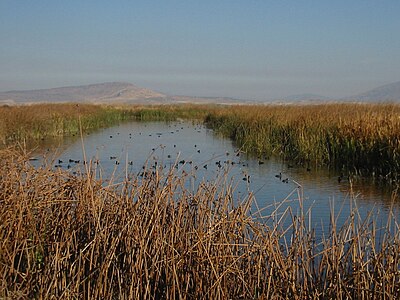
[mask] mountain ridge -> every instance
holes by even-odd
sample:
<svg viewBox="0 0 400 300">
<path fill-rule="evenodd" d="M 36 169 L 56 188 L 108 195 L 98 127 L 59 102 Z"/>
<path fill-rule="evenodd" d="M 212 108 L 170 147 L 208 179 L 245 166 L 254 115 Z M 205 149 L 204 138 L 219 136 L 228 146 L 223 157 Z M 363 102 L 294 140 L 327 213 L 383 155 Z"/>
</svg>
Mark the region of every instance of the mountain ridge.
<svg viewBox="0 0 400 300">
<path fill-rule="evenodd" d="M 398 82 L 393 82 L 388 84 L 382 85 L 362 93 L 357 94 L 353 96 L 348 97 L 348 99 L 353 100 L 372 102 L 377 101 L 400 101 L 400 81 L 396 81 Z"/>
<path fill-rule="evenodd" d="M 130 83 L 122 82 L 107 82 L 94 84 L 52 88 L 48 89 L 26 90 L 16 91 L 0 92 L 0 101 L 7 102 L 23 103 L 42 102 L 67 102 L 114 103 L 123 103 L 140 100 L 163 98 L 167 96 L 164 94 L 150 90 L 150 89 L 139 87 Z"/>
<path fill-rule="evenodd" d="M 324 96 L 316 94 L 310 93 L 306 93 L 302 94 L 298 94 L 287 96 L 282 98 L 282 100 L 287 101 L 299 101 L 316 100 L 321 100 L 325 101 L 328 100 L 332 100 L 331 98 Z"/>
<path fill-rule="evenodd" d="M 136 104 L 188 103 L 219 103 L 223 104 L 236 103 L 253 103 L 254 101 L 235 99 L 227 97 L 206 97 L 184 96 L 170 96 L 126 82 L 105 82 L 86 85 L 71 86 L 32 90 L 17 90 L 4 92 L 0 92 L 0 104 L 4 105 L 8 105 L 50 102 L 57 103 L 68 102 L 116 104 Z M 288 102 L 299 103 L 333 101 L 350 101 L 373 102 L 382 102 L 387 101 L 400 102 L 400 81 L 399 81 L 380 86 L 362 93 L 347 97 L 337 98 L 332 98 L 314 94 L 301 94 L 284 97 L 277 100 L 265 101 L 255 101 L 256 103 L 260 103 Z"/>
</svg>

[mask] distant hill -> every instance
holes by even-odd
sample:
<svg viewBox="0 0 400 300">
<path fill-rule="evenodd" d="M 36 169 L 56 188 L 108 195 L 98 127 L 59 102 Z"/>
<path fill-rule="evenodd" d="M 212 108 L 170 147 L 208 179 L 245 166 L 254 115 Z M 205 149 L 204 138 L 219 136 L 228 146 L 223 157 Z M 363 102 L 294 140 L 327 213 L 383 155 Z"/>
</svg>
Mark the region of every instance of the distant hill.
<svg viewBox="0 0 400 300">
<path fill-rule="evenodd" d="M 400 81 L 399 81 L 397 82 L 396 82 L 384 85 L 378 87 L 363 93 L 358 94 L 347 98 L 347 99 L 354 100 L 371 102 L 394 101 L 400 101 Z"/>
<path fill-rule="evenodd" d="M 230 104 L 243 102 L 244 101 L 230 98 L 218 97 L 204 97 L 182 96 L 168 96 L 161 93 L 157 92 L 128 83 L 118 82 L 110 82 L 104 83 L 87 85 L 35 90 L 0 92 L 0 105 L 8 105 L 49 102 L 56 103 L 66 102 L 95 103 L 108 103 L 113 104 L 117 103 L 126 104 L 155 104 L 178 103 L 195 103 L 204 104 L 209 103 Z"/>
<path fill-rule="evenodd" d="M 313 94 L 305 94 L 293 95 L 282 98 L 281 100 L 287 102 L 292 102 L 323 101 L 332 100 L 349 101 L 372 102 L 382 102 L 387 101 L 400 102 L 400 81 L 380 86 L 365 92 L 356 95 L 344 97 L 340 99 L 335 99 L 319 95 Z"/>
<path fill-rule="evenodd" d="M 330 98 L 325 96 L 314 94 L 308 93 L 304 93 L 306 94 L 291 95 L 283 98 L 282 100 L 287 101 L 301 101 L 318 100 L 330 100 Z"/>
<path fill-rule="evenodd" d="M 260 103 L 265 103 L 263 102 L 241 100 L 224 97 L 205 97 L 183 96 L 168 96 L 155 91 L 128 83 L 120 82 L 109 82 L 105 83 L 87 85 L 35 90 L 14 91 L 0 92 L 0 105 L 9 105 L 33 103 L 48 102 L 57 103 L 64 102 L 97 103 L 108 103 L 112 104 L 121 103 L 155 104 L 172 103 L 217 103 L 221 104 Z M 340 99 L 334 99 L 320 95 L 310 93 L 306 94 L 293 95 L 272 101 L 271 103 L 277 102 L 304 103 L 316 103 L 333 100 L 350 101 L 375 102 L 390 101 L 400 102 L 400 81 L 384 85 L 360 94 Z"/>
<path fill-rule="evenodd" d="M 242 100 L 243 99 L 238 99 L 227 97 L 205 97 L 185 96 L 171 96 L 167 98 L 167 101 L 173 103 L 180 103 L 185 104 L 183 103 L 204 104 L 211 104 L 209 103 L 216 104 L 238 104 L 253 103 L 252 101 Z"/>
<path fill-rule="evenodd" d="M 159 100 L 164 99 L 165 95 L 148 89 L 139 87 L 129 83 L 115 82 L 105 83 L 78 86 L 53 88 L 49 89 L 32 90 L 18 91 L 0 92 L 0 103 L 24 103 L 47 102 L 79 102 L 102 103 L 123 103 L 136 102 L 146 100 Z"/>
</svg>

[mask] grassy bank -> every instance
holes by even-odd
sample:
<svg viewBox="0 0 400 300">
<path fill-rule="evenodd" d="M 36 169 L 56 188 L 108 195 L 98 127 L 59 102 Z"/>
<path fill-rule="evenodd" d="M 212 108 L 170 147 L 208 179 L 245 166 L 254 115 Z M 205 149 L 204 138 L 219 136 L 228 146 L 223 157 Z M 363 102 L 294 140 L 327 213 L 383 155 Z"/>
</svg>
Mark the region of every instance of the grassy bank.
<svg viewBox="0 0 400 300">
<path fill-rule="evenodd" d="M 136 120 L 145 121 L 171 121 L 179 119 L 192 120 L 197 120 L 203 122 L 209 114 L 209 113 L 222 108 L 222 106 L 212 105 L 202 105 L 184 104 L 179 105 L 175 105 L 153 106 L 144 106 L 128 107 L 131 109 L 134 116 Z"/>
<path fill-rule="evenodd" d="M 212 111 L 206 118 L 207 124 L 221 134 L 234 140 L 243 151 L 253 153 L 261 157 L 274 155 L 279 155 L 284 158 L 308 166 L 328 165 L 345 170 L 350 170 L 353 174 L 372 175 L 385 179 L 398 181 L 400 172 L 400 106 L 388 104 L 324 104 L 325 105 L 253 106 L 234 106 Z"/>
<path fill-rule="evenodd" d="M 318 244 L 315 239 L 312 228 L 308 228 L 306 212 L 301 212 L 295 217 L 290 208 L 285 211 L 276 210 L 273 214 L 260 219 L 257 213 L 251 214 L 249 208 L 254 200 L 251 194 L 239 202 L 232 196 L 232 188 L 221 178 L 201 185 L 192 192 L 185 188 L 186 177 L 174 168 L 165 174 L 156 169 L 143 179 L 132 178 L 123 182 L 107 184 L 95 178 L 93 174 L 74 176 L 65 171 L 30 167 L 27 155 L 10 148 L 0 152 L 0 242 L 0 298 L 133 299 L 344 299 L 354 298 L 375 299 L 398 299 L 400 295 L 400 233 L 398 225 L 391 217 L 382 230 L 371 216 L 360 221 L 355 210 L 343 228 L 337 227 L 332 215 L 330 229 Z M 290 227 L 283 226 L 287 220 L 292 220 Z"/>
<path fill-rule="evenodd" d="M 103 127 L 110 126 L 132 117 L 129 110 L 122 109 L 106 106 L 82 104 L 38 104 L 36 105 L 10 107 L 6 106 L 0 107 L 0 141 L 4 144 L 8 144 L 25 140 L 39 140 L 44 138 L 71 135 L 77 135 L 80 131 L 80 124 L 84 132 Z"/>
<path fill-rule="evenodd" d="M 353 175 L 374 176 L 384 181 L 398 182 L 400 174 L 400 105 L 390 104 L 342 104 L 300 105 L 247 105 L 225 106 L 197 106 L 193 105 L 185 106 L 140 107 L 136 109 L 135 116 L 141 120 L 173 120 L 177 118 L 200 119 L 205 122 L 218 133 L 233 140 L 243 151 L 258 156 L 263 159 L 272 155 L 278 155 L 284 159 L 309 167 L 322 166 L 334 167 L 342 171 L 346 176 L 349 172 Z"/>
<path fill-rule="evenodd" d="M 151 121 L 169 121 L 179 119 L 177 118 L 203 121 L 208 112 L 212 111 L 213 106 L 180 105 L 152 106 L 121 105 L 117 106 L 94 105 L 88 104 L 77 104 L 68 103 L 64 104 L 40 104 L 25 106 L 4 106 L 0 107 L 0 143 L 4 145 L 25 141 L 35 141 L 51 137 L 56 137 L 76 135 L 80 133 L 80 125 L 84 133 L 90 131 L 100 128 L 112 126 L 122 121 L 128 120 Z"/>
<path fill-rule="evenodd" d="M 310 167 L 325 165 L 337 168 L 354 175 L 372 175 L 385 181 L 398 182 L 400 171 L 400 106 L 392 104 L 335 104 L 313 105 L 239 105 L 235 106 L 197 105 L 131 106 L 112 107 L 89 105 L 61 104 L 38 105 L 14 107 L 0 107 L 0 137 L 3 144 L 26 139 L 40 139 L 52 136 L 72 135 L 79 133 L 79 118 L 84 131 L 113 125 L 122 120 L 131 119 L 146 121 L 170 121 L 180 118 L 205 122 L 218 133 L 233 140 L 245 152 L 254 154 L 261 158 L 278 155 L 285 159 Z"/>
</svg>

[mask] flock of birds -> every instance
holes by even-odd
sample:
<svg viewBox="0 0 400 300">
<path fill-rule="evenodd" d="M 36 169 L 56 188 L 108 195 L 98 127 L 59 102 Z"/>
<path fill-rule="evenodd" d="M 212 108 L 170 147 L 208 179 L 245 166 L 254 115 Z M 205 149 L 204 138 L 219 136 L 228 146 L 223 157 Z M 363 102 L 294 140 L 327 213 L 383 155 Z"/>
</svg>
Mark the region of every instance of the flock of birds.
<svg viewBox="0 0 400 300">
<path fill-rule="evenodd" d="M 142 138 L 148 136 L 154 144 L 154 138 L 159 138 L 164 137 L 164 143 L 154 147 L 149 146 L 149 153 L 156 154 L 161 148 L 163 152 L 160 161 L 160 156 L 153 160 L 152 165 L 144 165 L 138 166 L 132 159 L 125 162 L 132 170 L 134 166 L 140 169 L 137 175 L 144 176 L 147 170 L 159 168 L 166 169 L 168 165 L 176 168 L 188 166 L 193 170 L 201 170 L 205 171 L 209 170 L 218 171 L 230 167 L 239 167 L 242 174 L 242 180 L 250 183 L 250 175 L 247 169 L 249 165 L 248 161 L 241 161 L 242 152 L 240 150 L 232 151 L 223 151 L 216 155 L 211 153 L 211 158 L 207 156 L 209 152 L 206 145 L 201 144 L 196 138 L 195 133 L 202 133 L 205 128 L 203 125 L 191 127 L 190 125 L 185 128 L 183 123 L 177 123 L 168 125 L 169 130 L 164 132 L 152 132 L 148 130 L 144 130 L 136 133 L 130 132 L 126 134 L 119 132 L 107 135 L 111 143 L 118 143 L 117 137 L 130 140 L 134 138 L 134 135 L 143 137 L 137 140 L 145 140 Z M 190 158 L 181 159 L 181 151 L 178 151 L 182 145 L 168 135 L 175 135 L 180 132 L 187 129 L 194 130 L 190 136 L 190 140 L 185 141 L 185 143 L 193 142 L 191 146 L 185 145 L 187 151 L 188 147 L 192 148 Z M 56 168 L 65 168 L 70 169 L 82 164 L 85 165 L 89 163 L 81 159 L 70 158 L 64 159 L 60 158 L 55 165 Z M 121 164 L 119 155 L 112 154 L 105 158 L 110 162 L 105 164 L 117 166 Z M 289 177 L 280 172 L 274 176 L 283 183 L 290 183 Z M 261 165 L 265 164 L 264 159 L 258 158 L 256 164 Z M 89 162 L 92 164 L 100 165 L 100 159 L 96 159 Z M 342 175 L 337 178 L 339 183 L 346 178 Z M 204 153 L 201 147 L 206 147 Z M 306 171 L 311 171 L 309 165 Z M 172 152 L 165 154 L 168 149 Z M 104 158 L 102 158 L 102 165 L 104 165 Z M 287 168 L 294 168 L 291 164 Z M 199 153 L 199 157 L 195 156 Z"/>
</svg>

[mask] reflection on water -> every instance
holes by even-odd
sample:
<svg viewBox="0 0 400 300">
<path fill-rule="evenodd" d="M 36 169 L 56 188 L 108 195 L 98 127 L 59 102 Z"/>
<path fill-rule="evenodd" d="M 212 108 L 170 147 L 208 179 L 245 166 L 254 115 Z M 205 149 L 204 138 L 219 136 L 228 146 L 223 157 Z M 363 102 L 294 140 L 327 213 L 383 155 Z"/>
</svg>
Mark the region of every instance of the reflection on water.
<svg viewBox="0 0 400 300">
<path fill-rule="evenodd" d="M 312 207 L 311 221 L 313 226 L 321 228 L 321 223 L 328 225 L 332 209 L 339 215 L 338 224 L 343 223 L 348 216 L 351 207 L 358 206 L 362 218 L 367 215 L 370 210 L 374 210 L 375 215 L 381 214 L 384 221 L 392 202 L 389 190 L 367 182 L 356 181 L 351 184 L 348 180 L 338 180 L 339 173 L 325 169 L 315 170 L 303 167 L 294 167 L 274 159 L 262 161 L 247 156 L 234 146 L 231 141 L 215 136 L 212 131 L 201 125 L 184 122 L 163 123 L 159 122 L 144 123 L 140 122 L 131 122 L 90 134 L 83 138 L 83 147 L 80 139 L 67 146 L 62 146 L 62 152 L 55 162 L 57 167 L 74 170 L 83 166 L 83 161 L 99 162 L 99 168 L 103 177 L 115 176 L 115 180 L 123 180 L 127 174 L 141 174 L 145 165 L 149 168 L 157 165 L 166 169 L 177 167 L 178 172 L 193 174 L 191 183 L 193 187 L 202 180 L 215 180 L 216 176 L 229 170 L 229 178 L 232 178 L 235 186 L 235 195 L 239 198 L 244 198 L 249 191 L 253 193 L 259 208 L 264 207 L 263 214 L 269 214 L 280 204 L 280 211 L 290 207 L 294 215 L 300 214 L 300 204 L 306 211 Z M 395 202 L 395 214 L 399 216 L 399 201 Z"/>
</svg>

